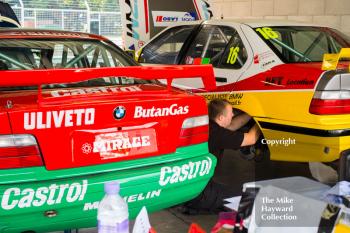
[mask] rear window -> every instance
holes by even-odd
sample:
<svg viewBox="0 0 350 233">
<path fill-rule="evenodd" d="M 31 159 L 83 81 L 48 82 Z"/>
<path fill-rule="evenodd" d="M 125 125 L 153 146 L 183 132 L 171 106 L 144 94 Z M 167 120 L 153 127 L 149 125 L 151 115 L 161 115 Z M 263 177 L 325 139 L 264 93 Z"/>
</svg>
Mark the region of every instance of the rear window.
<svg viewBox="0 0 350 233">
<path fill-rule="evenodd" d="M 0 71 L 17 70 L 52 69 L 79 68 L 116 67 L 138 65 L 119 49 L 112 45 L 102 41 L 94 40 L 51 39 L 2 39 L 0 42 Z M 132 85 L 136 84 L 149 83 L 149 81 L 126 77 L 104 77 L 102 78 L 76 83 L 53 85 L 46 85 L 42 87 L 46 89 L 55 88 L 80 87 L 106 86 L 115 85 Z M 35 89 L 38 87 L 1 87 L 0 90 L 30 90 Z"/>
<path fill-rule="evenodd" d="M 324 53 L 338 53 L 342 47 L 350 47 L 350 41 L 348 37 L 336 30 L 320 27 L 294 26 L 285 26 L 283 27 L 263 27 L 253 28 L 256 32 L 276 54 L 280 57 L 282 61 L 286 63 L 309 62 L 322 62 Z"/>
</svg>

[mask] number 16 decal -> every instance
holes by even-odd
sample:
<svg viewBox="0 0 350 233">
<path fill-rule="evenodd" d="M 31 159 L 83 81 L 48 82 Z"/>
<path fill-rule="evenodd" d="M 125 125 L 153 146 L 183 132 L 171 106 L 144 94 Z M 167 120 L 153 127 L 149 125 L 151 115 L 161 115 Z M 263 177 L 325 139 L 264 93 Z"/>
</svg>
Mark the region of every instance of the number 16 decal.
<svg viewBox="0 0 350 233">
<path fill-rule="evenodd" d="M 264 27 L 262 28 L 257 28 L 256 31 L 260 33 L 266 40 L 273 39 L 277 39 L 279 37 L 277 33 L 276 32 L 271 29 L 273 28 Z"/>
<path fill-rule="evenodd" d="M 226 62 L 229 64 L 233 64 L 231 65 L 235 64 L 236 60 L 237 60 L 238 54 L 240 50 L 239 47 L 231 47 L 230 50 L 229 55 Z"/>
</svg>

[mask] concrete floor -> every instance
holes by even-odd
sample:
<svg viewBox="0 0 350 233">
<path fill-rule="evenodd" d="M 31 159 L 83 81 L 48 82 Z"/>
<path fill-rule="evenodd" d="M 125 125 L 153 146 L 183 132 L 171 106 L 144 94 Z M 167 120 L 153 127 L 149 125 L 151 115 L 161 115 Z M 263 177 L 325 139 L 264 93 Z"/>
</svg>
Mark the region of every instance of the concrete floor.
<svg viewBox="0 0 350 233">
<path fill-rule="evenodd" d="M 312 178 L 307 163 L 293 163 L 287 162 L 265 161 L 261 162 L 247 161 L 242 159 L 238 151 L 226 150 L 224 156 L 221 171 L 219 178 L 220 181 L 233 187 L 233 191 L 232 196 L 242 195 L 241 194 L 242 185 L 247 182 L 269 179 L 293 176 L 302 176 Z M 152 225 L 158 233 L 183 233 L 188 232 L 189 225 L 193 222 L 197 223 L 208 233 L 215 224 L 217 220 L 217 215 L 207 215 L 187 216 L 180 213 L 174 207 L 165 210 L 150 214 L 150 221 Z M 96 228 L 91 228 L 89 229 L 82 229 L 78 231 L 81 233 L 93 233 L 97 232 Z"/>
</svg>

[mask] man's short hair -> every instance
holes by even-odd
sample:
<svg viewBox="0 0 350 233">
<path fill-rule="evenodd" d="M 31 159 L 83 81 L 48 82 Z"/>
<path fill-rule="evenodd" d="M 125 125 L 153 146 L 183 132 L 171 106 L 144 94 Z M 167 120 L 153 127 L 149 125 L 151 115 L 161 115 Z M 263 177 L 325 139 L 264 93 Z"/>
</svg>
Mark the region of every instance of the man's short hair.
<svg viewBox="0 0 350 233">
<path fill-rule="evenodd" d="M 209 102 L 208 107 L 208 112 L 210 121 L 211 120 L 215 120 L 219 115 L 224 114 L 226 107 L 229 103 L 227 100 L 223 99 L 213 99 L 213 100 Z"/>
</svg>

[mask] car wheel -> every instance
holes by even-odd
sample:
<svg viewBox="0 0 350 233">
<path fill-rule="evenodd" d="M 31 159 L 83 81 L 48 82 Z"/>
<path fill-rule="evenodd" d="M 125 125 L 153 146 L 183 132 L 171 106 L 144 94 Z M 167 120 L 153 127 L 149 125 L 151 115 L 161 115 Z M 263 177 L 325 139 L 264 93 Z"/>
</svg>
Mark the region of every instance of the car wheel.
<svg viewBox="0 0 350 233">
<path fill-rule="evenodd" d="M 261 137 L 254 145 L 250 146 L 243 147 L 240 149 L 241 153 L 241 157 L 246 160 L 253 160 L 256 162 L 260 162 L 264 161 L 269 160 L 270 156 L 270 153 L 268 148 L 267 145 L 261 143 L 261 141 L 263 138 Z"/>
</svg>

